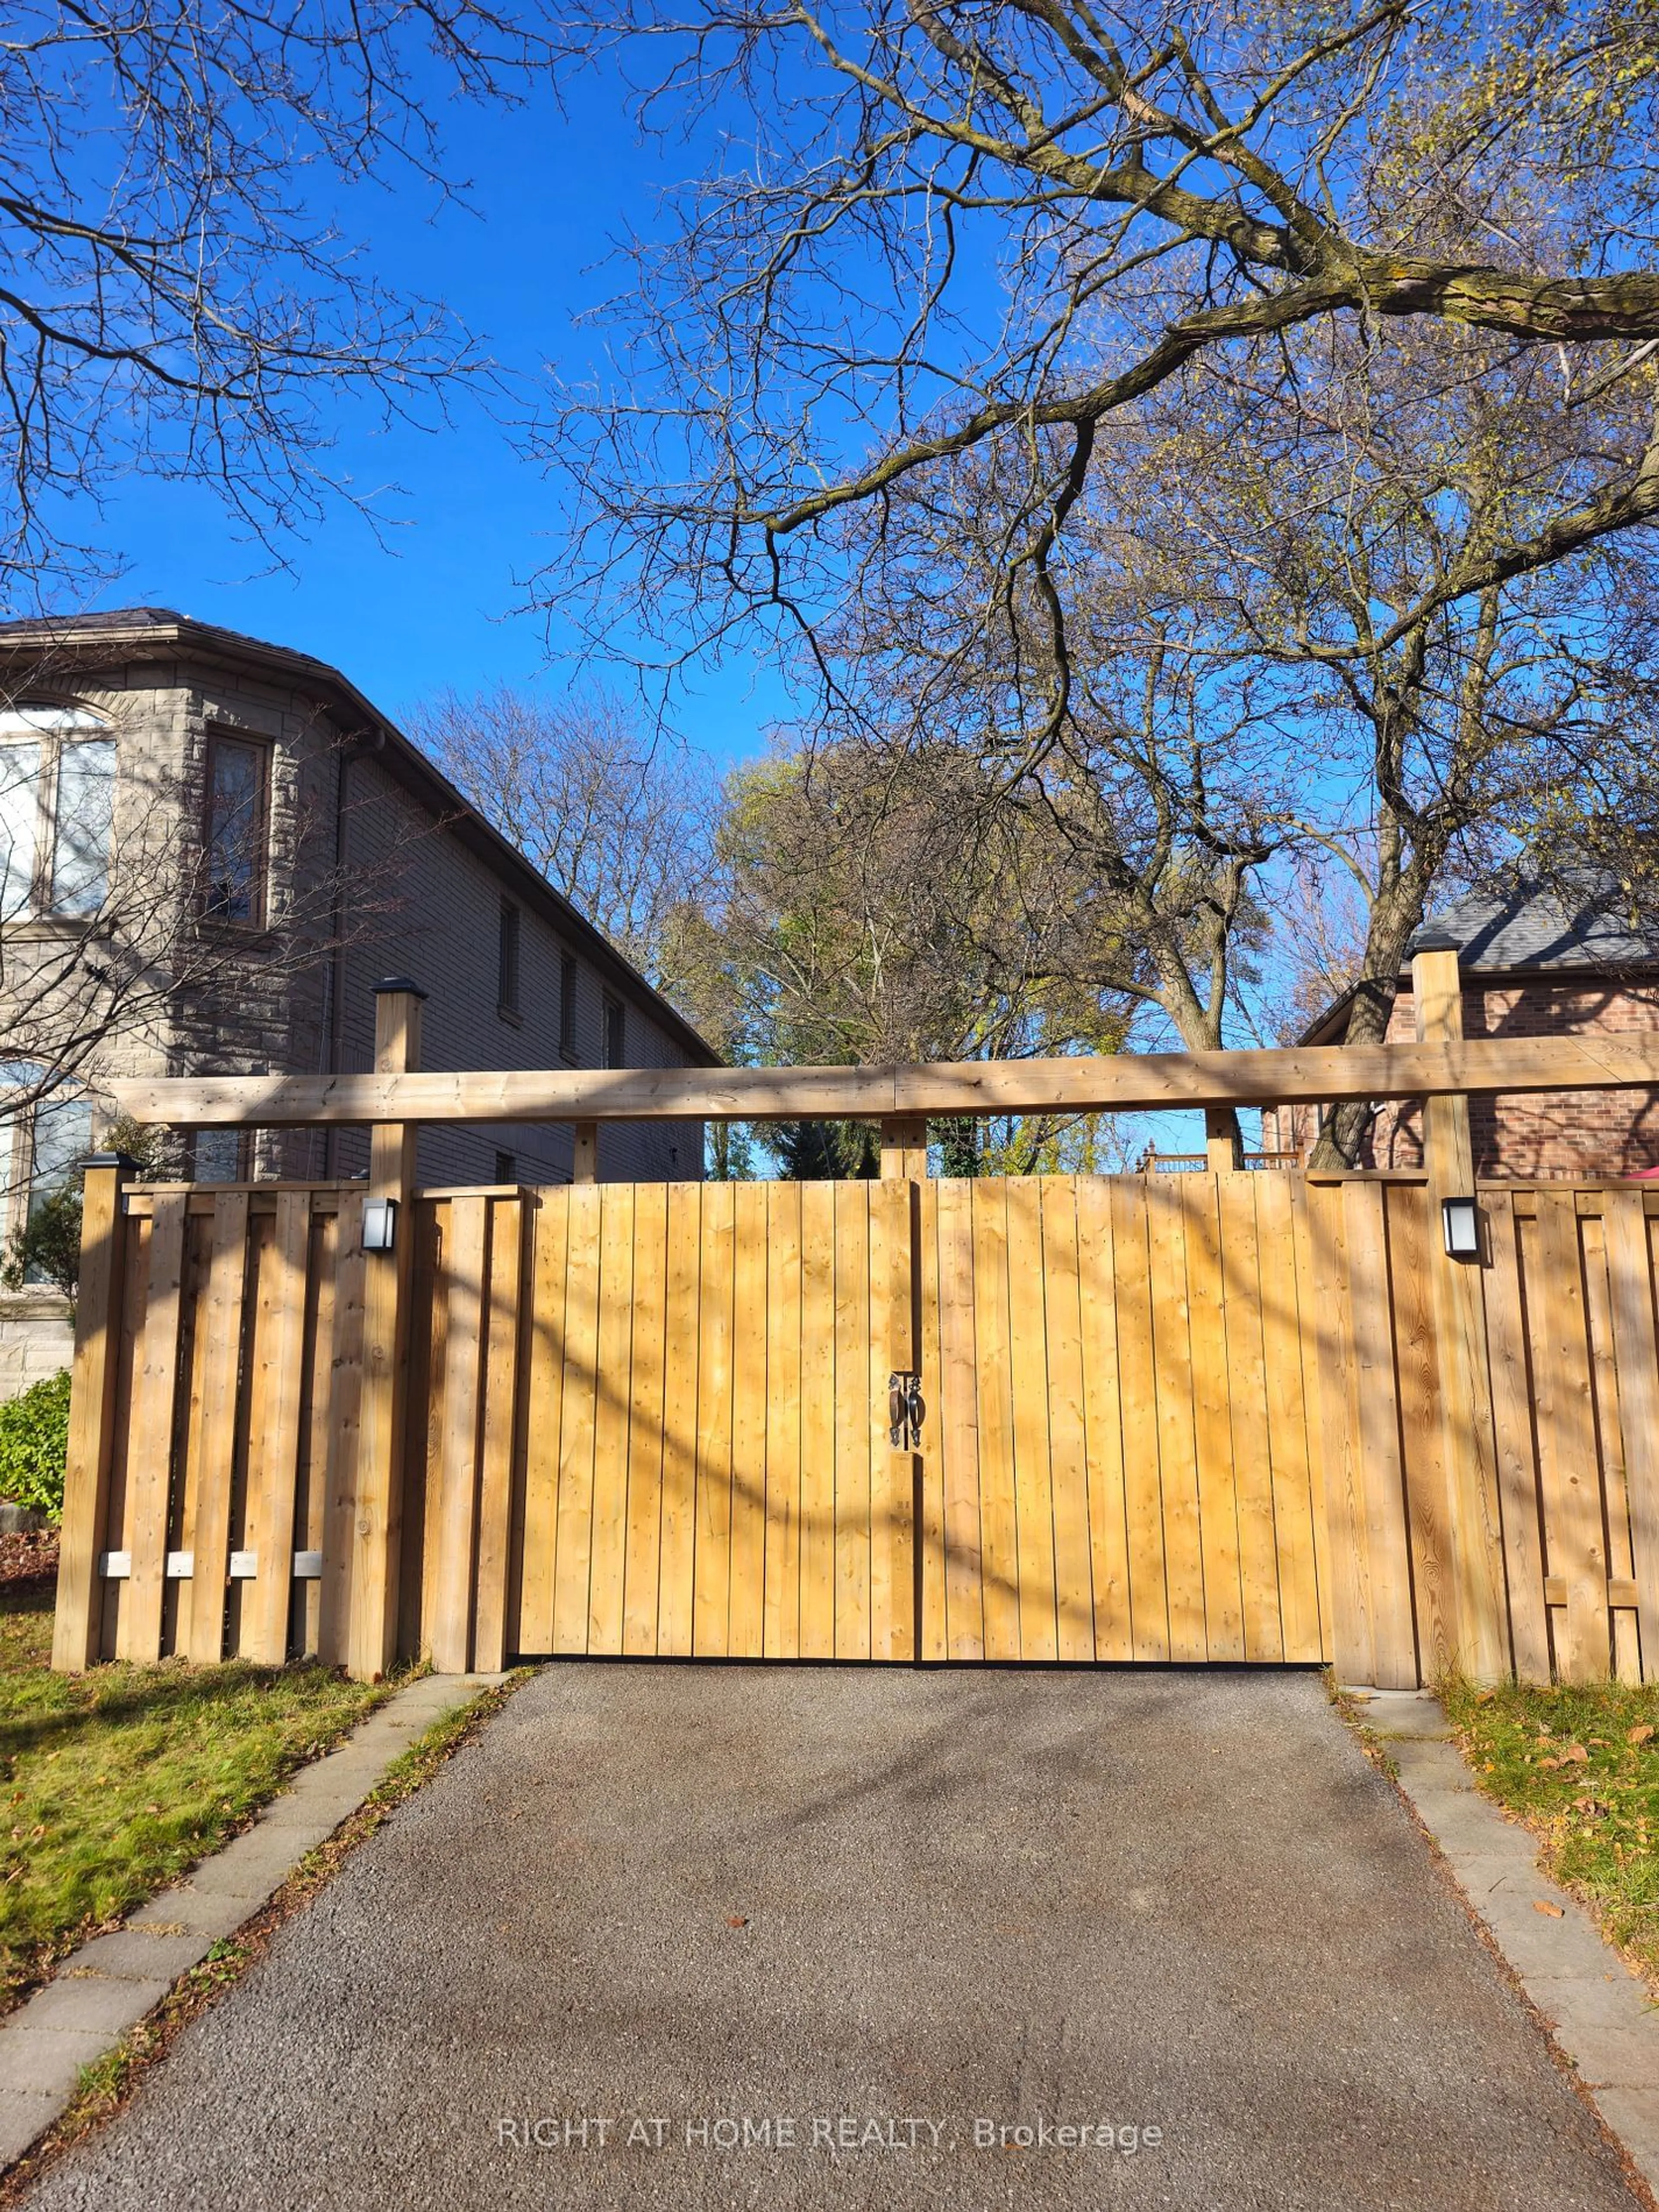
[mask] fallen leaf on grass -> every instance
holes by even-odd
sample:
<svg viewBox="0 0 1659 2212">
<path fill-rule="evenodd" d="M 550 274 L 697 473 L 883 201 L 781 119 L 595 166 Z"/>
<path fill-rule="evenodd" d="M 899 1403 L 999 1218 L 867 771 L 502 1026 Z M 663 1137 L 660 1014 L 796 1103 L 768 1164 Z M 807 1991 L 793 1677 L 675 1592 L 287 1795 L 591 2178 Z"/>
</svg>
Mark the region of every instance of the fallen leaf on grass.
<svg viewBox="0 0 1659 2212">
<path fill-rule="evenodd" d="M 1653 1724 L 1644 1723 L 1633 1727 L 1627 1732 L 1626 1741 L 1633 1745 L 1640 1745 L 1650 1740 L 1656 1735 Z"/>
<path fill-rule="evenodd" d="M 1561 1763 L 1588 1763 L 1589 1756 L 1589 1751 L 1583 1745 L 1574 1744 L 1568 1747 L 1560 1754 Z"/>
<path fill-rule="evenodd" d="M 1541 1899 L 1536 1899 L 1533 1908 L 1540 1914 L 1557 1918 L 1564 1917 L 1564 1909 L 1552 1902 Z"/>
</svg>

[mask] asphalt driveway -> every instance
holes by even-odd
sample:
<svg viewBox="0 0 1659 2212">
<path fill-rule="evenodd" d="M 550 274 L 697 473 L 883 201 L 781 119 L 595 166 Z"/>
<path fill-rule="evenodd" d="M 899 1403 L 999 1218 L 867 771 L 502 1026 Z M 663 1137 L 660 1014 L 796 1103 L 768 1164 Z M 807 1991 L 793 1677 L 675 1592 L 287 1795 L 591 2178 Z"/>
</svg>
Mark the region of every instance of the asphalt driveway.
<svg viewBox="0 0 1659 2212">
<path fill-rule="evenodd" d="M 1384 1781 L 1369 1768 L 1310 1675 L 751 1668 L 577 1664 L 547 1669 L 367 1846 L 231 1996 L 192 2027 L 122 2115 L 45 2177 L 31 2208 L 534 2208 L 1132 2206 L 1538 2212 L 1632 2206 L 1617 2164 Z"/>
</svg>

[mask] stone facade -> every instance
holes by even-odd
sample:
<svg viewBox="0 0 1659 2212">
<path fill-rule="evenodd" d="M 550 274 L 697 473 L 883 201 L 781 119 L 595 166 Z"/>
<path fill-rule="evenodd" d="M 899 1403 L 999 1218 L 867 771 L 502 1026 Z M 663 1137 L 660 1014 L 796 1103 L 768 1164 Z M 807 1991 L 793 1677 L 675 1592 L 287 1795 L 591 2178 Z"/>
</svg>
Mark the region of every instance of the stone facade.
<svg viewBox="0 0 1659 2212">
<path fill-rule="evenodd" d="M 100 1079 L 118 1075 L 356 1072 L 373 1066 L 374 981 L 389 974 L 410 976 L 425 990 L 423 1064 L 430 1069 L 599 1066 L 619 1038 L 606 1002 L 620 1007 L 621 1066 L 713 1064 L 717 1056 L 623 959 L 498 836 L 339 672 L 306 657 L 154 609 L 56 624 L 0 624 L 4 701 L 89 709 L 115 738 L 113 930 L 100 936 L 97 965 L 125 983 L 141 972 L 150 980 L 125 997 L 80 1072 L 94 1140 L 108 1120 Z M 201 898 L 209 748 L 216 734 L 256 744 L 264 779 L 258 842 L 262 909 L 252 920 L 212 920 Z M 428 1184 L 568 1182 L 574 1134 L 568 1126 L 423 1128 L 417 1170 Z M 202 1133 L 194 1148 L 198 1178 L 349 1176 L 367 1165 L 367 1133 L 343 1130 Z M 66 1308 L 44 1291 L 0 1297 L 0 1396 L 67 1359 Z M 610 1179 L 701 1179 L 703 1127 L 691 1123 L 622 1125 L 601 1132 L 600 1174 Z M 88 929 L 45 911 L 4 923 L 7 990 Z M 32 1141 L 25 1116 L 11 1148 L 8 1229 L 27 1205 Z M 504 908 L 512 909 L 517 1005 L 502 1005 Z"/>
<path fill-rule="evenodd" d="M 68 1302 L 52 1291 L 25 1292 L 0 1296 L 0 1401 L 9 1400 L 69 1364 L 74 1341 Z"/>
</svg>

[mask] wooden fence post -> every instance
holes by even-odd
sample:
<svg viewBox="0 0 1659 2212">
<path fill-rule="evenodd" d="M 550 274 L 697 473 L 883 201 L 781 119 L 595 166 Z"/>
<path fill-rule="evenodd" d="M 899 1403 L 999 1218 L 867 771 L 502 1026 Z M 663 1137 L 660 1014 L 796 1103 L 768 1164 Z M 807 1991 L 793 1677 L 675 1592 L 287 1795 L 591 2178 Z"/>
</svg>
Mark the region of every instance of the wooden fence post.
<svg viewBox="0 0 1659 2212">
<path fill-rule="evenodd" d="M 349 1672 L 369 1680 L 388 1670 L 395 1656 L 407 1390 L 410 1287 L 415 1241 L 413 1216 L 416 1129 L 411 1123 L 376 1124 L 372 1127 L 367 1201 L 392 1200 L 396 1207 L 392 1250 L 368 1251 L 365 1263 L 364 1343 L 349 1638 Z M 376 983 L 375 1071 L 383 1073 L 413 1072 L 420 1066 L 422 988 L 404 977 Z"/>
<path fill-rule="evenodd" d="M 98 1563 L 105 1536 L 113 1440 L 113 1415 L 121 1329 L 126 1224 L 121 1186 L 136 1170 L 136 1163 L 120 1152 L 94 1154 L 86 1162 L 80 1269 L 77 1285 L 70 1407 L 52 1665 L 56 1671 L 77 1672 L 95 1662 L 100 1655 L 104 1592 Z"/>
<path fill-rule="evenodd" d="M 572 1182 L 580 1184 L 595 1183 L 599 1180 L 599 1124 L 595 1121 L 582 1121 L 574 1124 Z"/>
<path fill-rule="evenodd" d="M 880 1172 L 882 1180 L 907 1179 L 923 1182 L 927 1178 L 927 1121 L 913 1117 L 883 1117 L 880 1127 Z"/>
<path fill-rule="evenodd" d="M 1468 1103 L 1466 1096 L 1444 1096 L 1424 1101 L 1424 1147 L 1429 1218 L 1427 1250 L 1431 1273 L 1456 1615 L 1455 1649 L 1435 1655 L 1441 1664 L 1456 1664 L 1476 1682 L 1489 1683 L 1508 1676 L 1512 1670 L 1498 1489 L 1496 1443 L 1485 1308 L 1485 1249 L 1473 1261 L 1447 1255 L 1441 1209 L 1444 1198 L 1474 1196 L 1475 1186 Z M 1413 1000 L 1417 1042 L 1443 1043 L 1463 1035 L 1461 971 L 1456 941 L 1437 933 L 1419 932 L 1413 942 Z"/>
<path fill-rule="evenodd" d="M 1206 1109 L 1205 1116 L 1206 1165 L 1209 1172 L 1232 1172 L 1243 1167 L 1243 1150 L 1241 1133 L 1236 1112 L 1229 1109 Z"/>
</svg>

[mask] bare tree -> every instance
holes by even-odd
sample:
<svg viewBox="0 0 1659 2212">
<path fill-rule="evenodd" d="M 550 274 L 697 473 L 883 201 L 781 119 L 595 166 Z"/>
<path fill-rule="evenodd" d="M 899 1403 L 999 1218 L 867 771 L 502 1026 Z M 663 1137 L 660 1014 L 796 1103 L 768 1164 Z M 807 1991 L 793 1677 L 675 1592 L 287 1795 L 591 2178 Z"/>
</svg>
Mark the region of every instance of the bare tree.
<svg viewBox="0 0 1659 2212">
<path fill-rule="evenodd" d="M 446 692 L 410 717 L 410 732 L 489 820 L 645 974 L 671 997 L 683 995 L 688 981 L 688 917 L 708 894 L 714 867 L 712 839 L 720 789 L 710 763 L 690 748 L 647 732 L 614 696 L 599 690 L 550 703 L 504 685 L 469 698 Z"/>
<path fill-rule="evenodd" d="M 1295 767 L 1273 796 L 1283 840 L 1346 870 L 1366 908 L 1365 940 L 1346 1020 L 1347 1042 L 1375 1042 L 1385 1035 L 1409 939 L 1445 883 L 1502 868 L 1531 841 L 1540 793 L 1563 803 L 1590 777 L 1615 778 L 1636 723 L 1651 731 L 1659 696 L 1659 641 L 1636 610 L 1652 600 L 1656 549 L 1645 528 L 1592 539 L 1560 561 L 1462 589 L 1492 545 L 1532 534 L 1652 411 L 1650 368 L 1562 409 L 1559 363 L 1472 332 L 1432 348 L 1413 331 L 1381 359 L 1360 341 L 1322 343 L 1310 364 L 1291 345 L 1209 379 L 1203 407 L 1152 415 L 1146 469 L 1132 472 L 1109 508 L 1112 526 L 1152 574 L 1180 569 L 1184 602 L 1174 621 L 1182 653 L 1200 667 L 1250 671 L 1257 709 Z M 1321 1164 L 1354 1159 L 1369 1109 L 1339 1108 L 1328 1126 Z M 1263 392 L 1285 367 L 1304 371 L 1291 393 Z"/>
<path fill-rule="evenodd" d="M 673 662 L 756 621 L 805 644 L 832 690 L 842 677 L 824 648 L 825 623 L 864 598 L 945 594 L 960 578 L 956 532 L 975 491 L 994 485 L 996 560 L 962 617 L 964 649 L 1023 592 L 1048 629 L 1045 687 L 1019 702 L 1034 755 L 1065 726 L 1074 673 L 1067 557 L 1087 491 L 1115 471 L 1131 411 L 1250 345 L 1261 362 L 1301 332 L 1304 364 L 1324 333 L 1387 354 L 1401 331 L 1495 332 L 1510 349 L 1552 347 L 1562 410 L 1641 367 L 1659 339 L 1653 71 L 1647 18 L 1610 0 L 1521 0 L 1498 21 L 1459 0 L 1389 0 L 1352 14 L 1262 0 L 1243 12 L 1196 0 L 1015 0 L 764 7 L 584 0 L 561 34 L 576 60 L 617 46 L 643 74 L 646 125 L 708 133 L 720 149 L 663 236 L 639 243 L 612 319 L 630 339 L 617 392 L 574 396 L 547 447 L 577 483 L 597 626 L 614 647 L 621 605 L 652 653 Z M 1593 473 L 1513 526 L 1473 540 L 1434 589 L 1465 599 L 1659 513 L 1659 459 L 1649 399 Z M 542 595 L 568 608 L 573 570 L 563 560 Z M 1274 394 L 1297 387 L 1285 360 Z"/>
<path fill-rule="evenodd" d="M 447 98 L 510 98 L 543 49 L 513 11 L 482 0 L 325 0 L 301 8 L 255 4 L 204 9 L 190 0 L 19 0 L 0 39 L 0 417 L 8 457 L 0 502 L 0 598 L 23 608 L 100 573 L 97 556 L 71 538 L 107 485 L 136 469 L 207 487 L 252 538 L 268 548 L 335 497 L 362 498 L 328 463 L 327 451 L 340 410 L 353 398 L 424 416 L 454 380 L 482 374 L 485 358 L 441 305 L 404 297 L 365 267 L 362 245 L 342 232 L 330 203 L 341 188 L 376 181 L 442 198 L 457 189 L 441 157 L 434 118 Z"/>
<path fill-rule="evenodd" d="M 1290 866 L 1340 868 L 1365 911 L 1347 1036 L 1372 1042 L 1385 1034 L 1407 941 L 1437 890 L 1550 844 L 1562 866 L 1617 856 L 1631 894 L 1650 876 L 1631 826 L 1652 818 L 1650 762 L 1659 677 L 1652 531 L 1633 528 L 1587 542 L 1568 557 L 1464 592 L 1487 547 L 1529 534 L 1595 477 L 1654 404 L 1650 364 L 1561 406 L 1559 362 L 1468 331 L 1445 341 L 1413 330 L 1382 353 L 1358 332 L 1279 340 L 1193 371 L 1118 420 L 1114 469 L 1090 483 L 1072 517 L 1063 564 L 1066 621 L 1058 642 L 1042 592 L 1027 578 L 998 596 L 1001 481 L 981 456 L 959 468 L 951 499 L 906 484 L 860 519 L 870 538 L 948 546 L 952 583 L 912 589 L 909 571 L 872 559 L 860 601 L 822 628 L 842 689 L 893 732 L 945 732 L 985 767 L 985 803 L 1044 818 L 1115 927 L 1117 979 L 1196 1049 L 1249 1032 L 1254 969 Z M 1030 724 L 1054 691 L 1059 650 L 1067 656 L 1066 714 L 1033 744 Z M 1351 1159 L 1366 1121 L 1359 1105 L 1339 1112 L 1328 1141 Z"/>
</svg>

